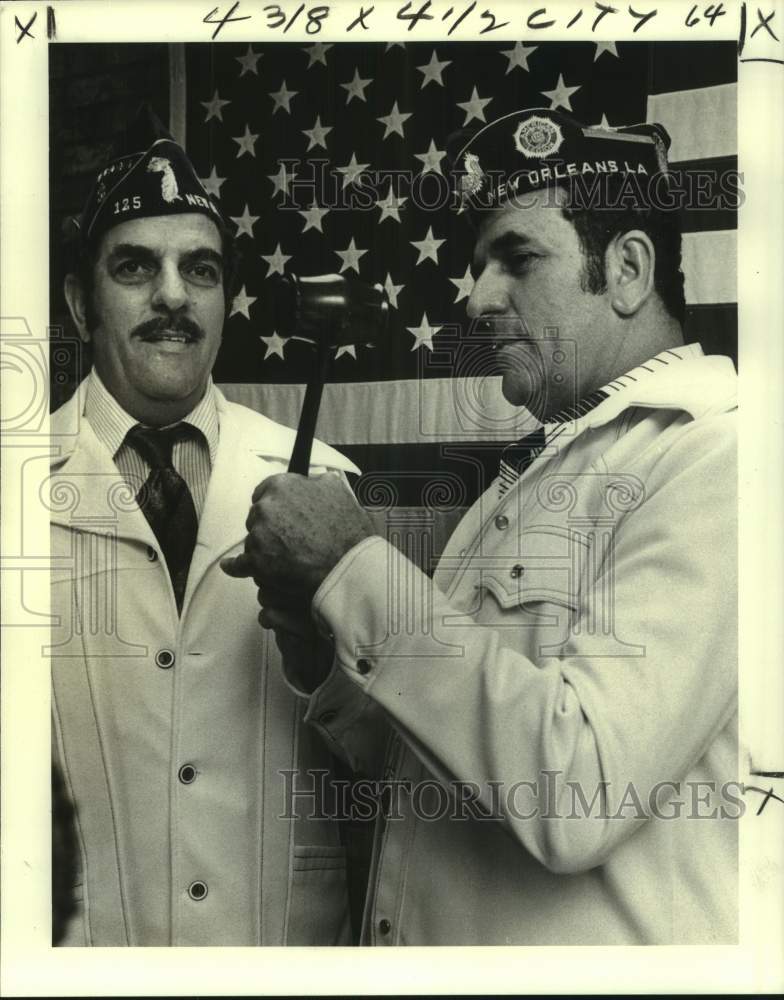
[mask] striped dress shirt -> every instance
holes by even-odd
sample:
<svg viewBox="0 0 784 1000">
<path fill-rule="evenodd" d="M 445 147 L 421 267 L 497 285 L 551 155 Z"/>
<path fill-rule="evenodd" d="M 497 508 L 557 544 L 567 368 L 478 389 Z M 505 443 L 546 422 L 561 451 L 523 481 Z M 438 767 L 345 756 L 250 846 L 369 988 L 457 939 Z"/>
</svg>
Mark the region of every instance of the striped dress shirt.
<svg viewBox="0 0 784 1000">
<path fill-rule="evenodd" d="M 139 423 L 123 409 L 106 388 L 95 370 L 90 373 L 85 405 L 85 416 L 99 441 L 109 450 L 119 471 L 135 496 L 149 475 L 150 467 L 137 451 L 125 442 L 128 431 Z M 200 520 L 205 501 L 212 468 L 216 456 L 219 438 L 219 424 L 212 380 L 210 378 L 203 398 L 182 421 L 194 427 L 199 433 L 175 444 L 173 450 L 173 465 L 190 489 L 197 515 Z"/>
<path fill-rule="evenodd" d="M 553 445 L 566 429 L 568 424 L 582 417 L 611 396 L 642 380 L 656 369 L 699 354 L 702 349 L 696 344 L 688 344 L 664 351 L 591 393 L 572 406 L 559 411 L 550 421 L 504 448 L 501 459 L 499 473 L 499 498 L 503 496 L 534 460 L 547 448 Z"/>
</svg>

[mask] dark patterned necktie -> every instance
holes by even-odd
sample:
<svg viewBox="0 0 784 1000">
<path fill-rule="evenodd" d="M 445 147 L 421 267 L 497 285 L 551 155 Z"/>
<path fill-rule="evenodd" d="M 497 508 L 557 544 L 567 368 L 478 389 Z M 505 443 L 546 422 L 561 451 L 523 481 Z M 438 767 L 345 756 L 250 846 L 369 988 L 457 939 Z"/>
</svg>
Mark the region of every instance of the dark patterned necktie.
<svg viewBox="0 0 784 1000">
<path fill-rule="evenodd" d="M 173 444 L 199 433 L 193 426 L 181 423 L 169 428 L 153 429 L 137 425 L 129 431 L 126 440 L 150 467 L 150 472 L 136 499 L 147 519 L 162 549 L 174 590 L 178 611 L 181 612 L 187 579 L 198 530 L 198 521 L 192 496 L 186 483 L 172 465 Z"/>
</svg>

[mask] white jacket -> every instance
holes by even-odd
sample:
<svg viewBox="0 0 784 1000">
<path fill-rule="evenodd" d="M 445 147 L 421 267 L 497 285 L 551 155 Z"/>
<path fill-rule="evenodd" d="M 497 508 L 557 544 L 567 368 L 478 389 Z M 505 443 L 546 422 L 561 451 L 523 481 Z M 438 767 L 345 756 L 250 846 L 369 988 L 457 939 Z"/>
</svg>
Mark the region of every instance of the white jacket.
<svg viewBox="0 0 784 1000">
<path fill-rule="evenodd" d="M 82 867 L 79 914 L 71 923 L 65 944 L 122 945 L 185 945 L 330 944 L 348 941 L 345 860 L 335 823 L 285 820 L 286 768 L 331 766 L 329 755 L 302 721 L 300 707 L 281 679 L 274 639 L 257 624 L 256 591 L 252 581 L 230 579 L 218 568 L 221 557 L 241 552 L 252 489 L 268 475 L 285 471 L 295 432 L 226 399 L 215 389 L 220 427 L 219 447 L 200 524 L 181 619 L 156 539 L 108 454 L 83 417 L 83 391 L 52 416 L 54 456 L 49 484 L 52 512 L 52 610 L 57 625 L 52 629 L 54 749 L 75 802 Z M 313 471 L 357 469 L 334 450 L 316 441 L 313 451 Z M 195 779 L 186 785 L 178 776 L 183 764 L 195 769 Z M 194 899 L 188 892 L 196 881 L 206 885 L 206 896 Z"/>
<path fill-rule="evenodd" d="M 553 449 L 537 458 L 500 502 L 495 482 L 462 520 L 441 558 L 433 583 L 382 538 L 369 538 L 348 553 L 322 584 L 313 601 L 315 614 L 335 637 L 338 665 L 310 699 L 307 719 L 361 771 L 375 769 L 368 752 L 382 712 L 397 733 L 387 753 L 384 775 L 412 785 L 397 792 L 399 816 L 379 826 L 365 918 L 364 940 L 378 945 L 732 943 L 737 935 L 737 817 L 742 809 L 738 787 L 721 788 L 737 778 L 736 375 L 729 358 L 693 357 L 656 371 L 603 402 L 568 428 Z M 439 793 L 461 781 L 498 819 L 484 820 Z"/>
</svg>

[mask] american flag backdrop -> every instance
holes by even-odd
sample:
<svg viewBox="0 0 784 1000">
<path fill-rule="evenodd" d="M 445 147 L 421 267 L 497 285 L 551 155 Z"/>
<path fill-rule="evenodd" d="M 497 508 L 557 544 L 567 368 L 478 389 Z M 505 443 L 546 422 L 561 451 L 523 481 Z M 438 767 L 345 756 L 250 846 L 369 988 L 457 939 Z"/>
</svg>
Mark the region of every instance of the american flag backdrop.
<svg viewBox="0 0 784 1000">
<path fill-rule="evenodd" d="M 472 236 L 465 218 L 453 212 L 447 194 L 446 138 L 459 127 L 476 128 L 520 107 L 559 108 L 587 124 L 660 121 L 672 135 L 671 166 L 684 171 L 737 168 L 736 109 L 737 52 L 734 43 L 538 43 L 527 41 L 470 43 L 202 44 L 161 46 L 55 46 L 51 83 L 53 247 L 63 211 L 77 212 L 96 173 L 142 95 L 163 94 L 168 63 L 170 126 L 235 228 L 242 253 L 240 291 L 233 303 L 214 377 L 229 397 L 295 427 L 313 356 L 306 342 L 280 339 L 269 318 L 273 275 L 343 273 L 386 287 L 391 305 L 389 330 L 383 347 L 344 349 L 334 358 L 321 409 L 317 434 L 352 458 L 365 472 L 355 487 L 361 501 L 375 509 L 384 526 L 427 539 L 414 556 L 427 567 L 461 513 L 497 473 L 501 446 L 531 428 L 530 417 L 504 404 L 488 353 L 465 347 Z M 684 212 L 684 266 L 688 307 L 687 340 L 700 340 L 707 352 L 737 355 L 735 211 L 693 208 Z M 58 368 L 59 353 L 52 347 L 53 397 L 73 383 Z M 55 257 L 52 316 L 63 315 Z M 153 103 L 165 119 L 164 96 Z"/>
<path fill-rule="evenodd" d="M 520 42 L 196 45 L 186 46 L 186 146 L 201 176 L 235 226 L 243 256 L 240 291 L 233 304 L 214 378 L 231 398 L 295 426 L 304 384 L 312 364 L 312 349 L 305 342 L 280 339 L 269 318 L 274 274 L 348 273 L 385 287 L 391 303 L 389 332 L 383 347 L 342 349 L 335 356 L 317 433 L 355 460 L 365 473 L 357 488 L 364 502 L 428 510 L 444 530 L 496 473 L 500 445 L 526 428 L 502 400 L 485 360 L 461 354 L 461 332 L 467 328 L 465 307 L 472 282 L 469 263 L 473 239 L 465 219 L 454 212 L 447 194 L 447 137 L 462 126 L 476 127 L 521 107 L 559 108 L 587 124 L 619 125 L 660 120 L 672 135 L 671 164 L 677 169 L 736 168 L 736 51 L 733 44 Z M 689 308 L 688 339 L 699 339 L 709 352 L 736 354 L 735 212 L 697 209 L 684 212 L 684 267 Z"/>
</svg>

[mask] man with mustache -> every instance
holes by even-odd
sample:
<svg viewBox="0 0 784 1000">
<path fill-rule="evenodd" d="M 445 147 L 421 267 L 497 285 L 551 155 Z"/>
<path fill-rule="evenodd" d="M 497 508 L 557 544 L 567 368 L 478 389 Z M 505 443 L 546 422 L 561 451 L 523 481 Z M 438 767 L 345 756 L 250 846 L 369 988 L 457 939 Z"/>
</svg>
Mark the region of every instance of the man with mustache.
<svg viewBox="0 0 784 1000">
<path fill-rule="evenodd" d="M 67 945 L 259 945 L 348 943 L 344 852 L 335 823 L 286 819 L 285 769 L 330 766 L 330 755 L 301 723 L 301 708 L 281 677 L 275 644 L 261 637 L 254 592 L 240 593 L 219 569 L 219 559 L 241 550 L 248 493 L 259 479 L 286 470 L 295 432 L 225 399 L 210 380 L 232 291 L 234 245 L 226 221 L 202 185 L 185 153 L 147 111 L 134 123 L 122 147 L 99 174 L 80 220 L 79 267 L 65 279 L 65 295 L 80 336 L 92 349 L 93 368 L 72 399 L 52 416 L 52 554 L 57 569 L 52 573 L 53 748 L 74 806 L 79 860 L 76 912 L 59 943 Z M 315 473 L 357 471 L 340 454 L 317 441 L 312 458 Z"/>
<path fill-rule="evenodd" d="M 704 356 L 698 344 L 683 342 L 684 299 L 678 220 L 667 210 L 666 132 L 649 124 L 617 130 L 585 126 L 552 109 L 528 109 L 493 122 L 456 148 L 464 206 L 475 222 L 474 285 L 467 310 L 484 340 L 495 348 L 503 395 L 532 412 L 542 425 L 505 449 L 498 476 L 457 527 L 431 581 L 374 531 L 341 482 L 284 475 L 268 478 L 253 493 L 244 554 L 224 562 L 226 573 L 256 579 L 265 627 L 276 631 L 289 677 L 309 704 L 306 719 L 359 771 L 386 780 L 365 912 L 364 940 L 372 945 L 730 943 L 737 939 L 737 778 L 735 372 L 730 358 Z M 385 726 L 391 735 L 380 756 L 377 737 Z M 314 649 L 306 674 L 298 649 Z M 310 608 L 313 626 L 306 632 L 301 608 Z"/>
</svg>

